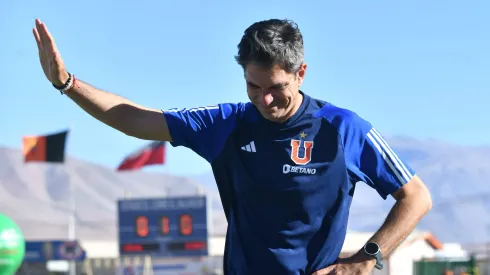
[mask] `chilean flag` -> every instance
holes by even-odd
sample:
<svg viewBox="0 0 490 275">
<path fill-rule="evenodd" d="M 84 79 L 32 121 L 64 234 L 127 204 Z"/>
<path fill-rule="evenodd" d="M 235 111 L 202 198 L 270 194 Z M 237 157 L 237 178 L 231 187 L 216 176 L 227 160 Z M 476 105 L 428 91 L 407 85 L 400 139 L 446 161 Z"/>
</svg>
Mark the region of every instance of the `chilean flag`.
<svg viewBox="0 0 490 275">
<path fill-rule="evenodd" d="M 117 169 L 117 171 L 131 170 L 135 170 L 147 165 L 158 164 L 163 164 L 165 161 L 165 142 L 159 141 L 154 141 L 135 152 L 126 157 L 122 162 Z"/>
</svg>

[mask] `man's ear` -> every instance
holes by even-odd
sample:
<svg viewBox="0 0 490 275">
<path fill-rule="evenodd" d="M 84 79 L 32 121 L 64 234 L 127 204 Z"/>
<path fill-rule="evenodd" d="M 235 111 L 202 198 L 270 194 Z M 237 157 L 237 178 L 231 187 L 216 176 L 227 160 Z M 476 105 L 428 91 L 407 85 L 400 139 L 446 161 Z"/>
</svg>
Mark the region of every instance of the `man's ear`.
<svg viewBox="0 0 490 275">
<path fill-rule="evenodd" d="M 306 73 L 307 65 L 308 64 L 304 63 L 300 66 L 299 72 L 298 70 L 296 77 L 297 75 L 298 81 L 298 86 L 301 86 L 303 84 L 304 78 Z"/>
</svg>

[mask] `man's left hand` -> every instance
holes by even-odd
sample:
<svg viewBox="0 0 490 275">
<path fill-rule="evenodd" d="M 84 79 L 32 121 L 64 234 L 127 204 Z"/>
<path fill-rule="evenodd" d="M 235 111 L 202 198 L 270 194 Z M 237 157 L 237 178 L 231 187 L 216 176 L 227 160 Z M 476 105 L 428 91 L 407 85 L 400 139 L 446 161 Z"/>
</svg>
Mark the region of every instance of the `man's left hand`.
<svg viewBox="0 0 490 275">
<path fill-rule="evenodd" d="M 348 258 L 337 259 L 339 260 L 336 263 L 323 269 L 321 269 L 313 273 L 312 275 L 368 275 L 375 265 L 376 261 L 373 259 L 367 259 L 356 255 Z"/>
</svg>

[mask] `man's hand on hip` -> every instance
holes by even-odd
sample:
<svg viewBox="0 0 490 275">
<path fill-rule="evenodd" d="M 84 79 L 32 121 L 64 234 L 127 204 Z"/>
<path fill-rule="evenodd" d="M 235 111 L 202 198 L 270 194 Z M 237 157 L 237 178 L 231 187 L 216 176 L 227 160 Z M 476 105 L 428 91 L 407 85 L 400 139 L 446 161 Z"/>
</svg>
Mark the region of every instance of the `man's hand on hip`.
<svg viewBox="0 0 490 275">
<path fill-rule="evenodd" d="M 313 273 L 312 275 L 368 275 L 374 267 L 376 262 L 374 259 L 368 259 L 358 254 L 357 254 L 347 258 L 339 258 L 336 263 L 323 269 L 321 269 Z"/>
</svg>

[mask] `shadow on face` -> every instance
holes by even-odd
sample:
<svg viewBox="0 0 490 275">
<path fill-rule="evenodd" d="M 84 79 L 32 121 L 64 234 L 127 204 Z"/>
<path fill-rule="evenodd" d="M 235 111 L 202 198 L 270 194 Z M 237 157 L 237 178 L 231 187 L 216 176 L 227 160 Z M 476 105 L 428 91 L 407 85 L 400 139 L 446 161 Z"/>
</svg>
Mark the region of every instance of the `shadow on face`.
<svg viewBox="0 0 490 275">
<path fill-rule="evenodd" d="M 245 69 L 245 78 L 247 86 L 247 91 L 249 99 L 257 108 L 264 118 L 280 123 L 285 121 L 295 113 L 301 104 L 302 100 L 302 96 L 299 92 L 299 88 L 303 82 L 306 69 L 306 64 L 302 65 L 297 73 L 289 73 L 276 64 L 272 68 L 267 68 L 252 63 L 247 65 Z"/>
</svg>

